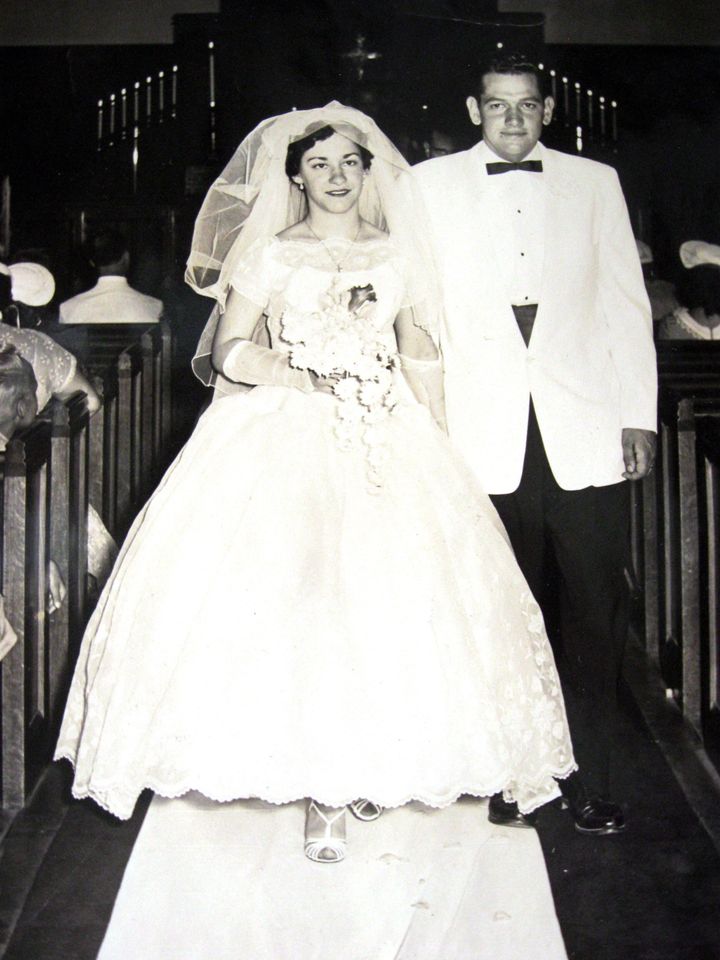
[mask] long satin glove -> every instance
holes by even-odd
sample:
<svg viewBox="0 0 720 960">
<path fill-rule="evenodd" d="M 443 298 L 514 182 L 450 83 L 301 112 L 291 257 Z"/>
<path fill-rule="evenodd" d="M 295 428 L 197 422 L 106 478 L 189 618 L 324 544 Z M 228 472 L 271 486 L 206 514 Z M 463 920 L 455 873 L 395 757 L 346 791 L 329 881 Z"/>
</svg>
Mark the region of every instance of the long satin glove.
<svg viewBox="0 0 720 960">
<path fill-rule="evenodd" d="M 446 419 L 442 360 L 439 356 L 436 360 L 422 360 L 399 354 L 401 368 L 406 380 L 418 402 L 427 407 L 440 429 L 447 434 L 448 430 Z"/>
<path fill-rule="evenodd" d="M 252 385 L 269 385 L 296 388 L 306 393 L 314 392 L 314 385 L 307 371 L 290 367 L 288 354 L 247 341 L 243 340 L 232 347 L 223 364 L 222 373 L 231 381 Z"/>
</svg>

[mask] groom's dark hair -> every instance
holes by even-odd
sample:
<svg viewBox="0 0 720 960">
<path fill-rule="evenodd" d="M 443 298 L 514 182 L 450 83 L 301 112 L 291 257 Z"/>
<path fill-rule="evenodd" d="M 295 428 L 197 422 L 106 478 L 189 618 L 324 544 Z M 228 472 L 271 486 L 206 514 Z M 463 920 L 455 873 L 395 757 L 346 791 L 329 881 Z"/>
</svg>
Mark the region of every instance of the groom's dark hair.
<svg viewBox="0 0 720 960">
<path fill-rule="evenodd" d="M 484 77 L 488 74 L 493 73 L 503 75 L 531 75 L 535 77 L 540 95 L 543 99 L 550 95 L 549 84 L 545 71 L 538 68 L 537 64 L 531 61 L 526 55 L 518 53 L 511 53 L 507 54 L 498 54 L 478 63 L 475 73 L 478 85 L 478 95 L 482 94 L 484 90 Z"/>
</svg>

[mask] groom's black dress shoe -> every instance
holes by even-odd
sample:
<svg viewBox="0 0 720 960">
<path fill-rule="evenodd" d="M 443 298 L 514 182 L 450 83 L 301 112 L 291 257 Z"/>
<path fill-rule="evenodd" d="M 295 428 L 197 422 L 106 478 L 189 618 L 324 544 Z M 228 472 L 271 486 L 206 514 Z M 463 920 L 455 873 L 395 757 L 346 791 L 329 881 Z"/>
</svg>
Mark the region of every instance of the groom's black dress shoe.
<svg viewBox="0 0 720 960">
<path fill-rule="evenodd" d="M 567 780 L 558 782 L 563 794 L 563 805 L 567 807 L 574 821 L 576 830 L 584 835 L 604 836 L 622 833 L 626 827 L 625 814 L 620 806 L 589 791 L 577 774 L 572 774 Z"/>
<path fill-rule="evenodd" d="M 489 802 L 488 819 L 492 824 L 522 828 L 534 828 L 537 821 L 537 813 L 524 814 L 520 812 L 516 803 L 508 803 L 503 798 L 503 794 L 492 795 Z"/>
<path fill-rule="evenodd" d="M 567 805 L 575 824 L 575 829 L 582 834 L 601 836 L 618 834 L 625 830 L 626 824 L 624 813 L 619 805 L 595 795 L 588 795 L 582 804 L 572 802 L 567 799 Z"/>
</svg>

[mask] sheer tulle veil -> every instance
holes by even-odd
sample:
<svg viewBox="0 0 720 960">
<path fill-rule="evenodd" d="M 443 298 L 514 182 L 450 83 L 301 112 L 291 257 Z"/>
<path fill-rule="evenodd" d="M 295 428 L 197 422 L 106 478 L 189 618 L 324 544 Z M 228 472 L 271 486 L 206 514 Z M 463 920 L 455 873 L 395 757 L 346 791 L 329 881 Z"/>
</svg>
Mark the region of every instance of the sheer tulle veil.
<svg viewBox="0 0 720 960">
<path fill-rule="evenodd" d="M 185 279 L 198 293 L 213 298 L 217 302 L 202 335 L 193 361 L 193 370 L 202 381 L 211 386 L 217 377 L 209 361 L 213 336 L 239 260 L 256 240 L 274 235 L 306 216 L 306 197 L 284 172 L 288 145 L 327 125 L 370 151 L 373 157 L 360 199 L 360 215 L 379 228 L 388 231 L 407 258 L 409 295 L 417 322 L 433 334 L 438 330 L 441 300 L 422 203 L 407 162 L 371 118 L 357 110 L 334 101 L 321 108 L 295 111 L 264 121 L 245 138 L 209 191 L 197 216 Z"/>
</svg>

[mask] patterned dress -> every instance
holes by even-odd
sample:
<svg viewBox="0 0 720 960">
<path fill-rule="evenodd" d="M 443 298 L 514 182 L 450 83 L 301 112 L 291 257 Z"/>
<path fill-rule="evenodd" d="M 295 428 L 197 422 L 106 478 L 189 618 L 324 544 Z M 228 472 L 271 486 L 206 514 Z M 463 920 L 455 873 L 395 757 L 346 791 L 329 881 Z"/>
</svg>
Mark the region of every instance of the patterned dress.
<svg viewBox="0 0 720 960">
<path fill-rule="evenodd" d="M 143 787 L 172 798 L 194 789 L 217 801 L 252 797 L 279 804 L 308 796 L 337 807 L 362 796 L 390 808 L 414 799 L 440 808 L 463 794 L 486 795 L 505 789 L 526 812 L 558 795 L 556 781 L 575 769 L 561 692 L 541 614 L 521 574 L 495 510 L 449 442 L 393 369 L 393 385 L 361 400 L 348 389 L 341 398 L 282 386 L 261 386 L 214 401 L 144 510 L 138 516 L 85 634 L 56 753 L 75 764 L 74 795 L 92 798 L 119 817 L 128 818 Z M 403 258 L 390 240 L 380 239 L 331 252 L 315 242 L 268 239 L 251 247 L 232 284 L 265 311 L 272 347 L 290 352 L 324 325 L 344 293 L 366 292 L 356 339 L 370 338 L 381 356 L 395 357 L 394 318 L 406 302 Z M 353 331 L 345 331 L 338 351 L 348 350 Z"/>
</svg>

